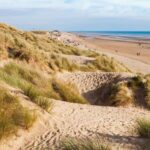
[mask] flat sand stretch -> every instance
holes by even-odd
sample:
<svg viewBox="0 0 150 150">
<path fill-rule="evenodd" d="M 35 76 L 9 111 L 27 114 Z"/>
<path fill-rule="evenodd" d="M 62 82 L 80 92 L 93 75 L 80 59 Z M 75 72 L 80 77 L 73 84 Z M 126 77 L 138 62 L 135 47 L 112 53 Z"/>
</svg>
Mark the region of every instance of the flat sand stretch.
<svg viewBox="0 0 150 150">
<path fill-rule="evenodd" d="M 90 43 L 87 45 L 89 45 L 94 48 L 98 49 L 102 51 L 109 52 L 118 55 L 124 56 L 138 60 L 139 60 L 145 63 L 150 64 L 150 40 L 149 43 L 143 41 L 133 40 L 125 41 L 127 40 L 116 40 L 112 38 L 99 37 L 97 38 L 91 38 L 81 37 L 86 43 Z M 139 53 L 139 55 L 136 54 Z"/>
<path fill-rule="evenodd" d="M 132 70 L 136 71 L 134 72 L 139 72 L 145 74 L 146 74 L 150 73 L 150 43 L 141 42 L 137 41 L 133 40 L 135 41 L 118 41 L 108 38 L 100 37 L 102 38 L 91 38 L 81 37 L 83 44 L 85 44 L 87 47 L 95 49 L 101 52 L 106 54 L 111 57 L 113 57 L 124 64 Z"/>
</svg>

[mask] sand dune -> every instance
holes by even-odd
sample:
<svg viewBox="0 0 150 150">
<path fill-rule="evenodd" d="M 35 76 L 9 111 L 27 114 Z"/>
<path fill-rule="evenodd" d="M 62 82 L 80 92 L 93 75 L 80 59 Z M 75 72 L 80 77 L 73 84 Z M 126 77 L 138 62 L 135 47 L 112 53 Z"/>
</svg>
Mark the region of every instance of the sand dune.
<svg viewBox="0 0 150 150">
<path fill-rule="evenodd" d="M 119 148 L 121 150 L 142 150 L 142 146 L 146 141 L 146 139 L 139 138 L 135 131 L 136 123 L 137 119 L 142 118 L 146 118 L 150 119 L 150 111 L 140 108 L 127 108 L 119 107 L 121 108 L 113 107 L 97 106 L 77 104 L 60 101 L 52 100 L 53 104 L 53 108 L 50 114 L 41 109 L 31 102 L 28 101 L 28 97 L 23 96 L 20 90 L 10 88 L 10 92 L 17 94 L 21 99 L 21 103 L 25 106 L 31 109 L 35 109 L 38 115 L 38 119 L 32 128 L 28 131 L 20 130 L 16 136 L 14 136 L 0 144 L 0 149 L 9 150 L 33 150 L 37 149 L 44 150 L 61 150 L 60 144 L 62 140 L 72 137 L 77 138 L 83 138 L 87 137 L 92 139 L 96 138 L 100 138 L 102 142 L 110 145 L 115 150 Z M 115 73 L 68 73 L 64 74 L 58 74 L 59 79 L 64 79 L 73 81 L 77 83 L 81 91 L 83 92 L 102 86 L 103 83 L 113 81 L 117 76 L 121 77 L 116 81 L 122 81 L 132 77 L 134 75 L 130 74 L 122 73 L 123 74 Z"/>
<path fill-rule="evenodd" d="M 145 117 L 150 118 L 150 112 L 145 110 L 133 108 L 115 108 L 111 107 L 91 106 L 86 105 L 74 104 L 58 101 L 54 101 L 54 108 L 51 115 L 45 117 L 46 123 L 43 128 L 41 126 L 40 132 L 42 132 L 31 140 L 27 139 L 25 145 L 21 147 L 21 150 L 47 149 L 48 150 L 54 149 L 58 149 L 60 141 L 65 138 L 74 137 L 80 138 L 86 137 L 93 138 L 97 136 L 106 142 L 110 142 L 113 148 L 114 149 L 118 148 L 123 149 L 136 149 L 134 150 L 140 149 L 140 147 L 143 143 L 145 139 L 138 138 L 136 134 L 133 131 L 136 121 L 140 117 Z"/>
<path fill-rule="evenodd" d="M 88 100 L 89 100 L 90 104 L 101 105 L 103 105 L 103 102 L 101 101 L 99 101 L 103 99 L 103 95 L 107 92 L 108 92 L 109 88 L 112 84 L 115 84 L 119 82 L 122 82 L 130 80 L 135 75 L 130 73 L 116 73 L 94 72 L 82 73 L 84 72 L 80 73 L 69 73 L 59 74 L 57 75 L 58 79 L 64 80 L 66 82 L 75 84 L 82 95 Z"/>
<path fill-rule="evenodd" d="M 126 82 L 136 75 L 135 72 L 140 72 L 144 74 L 149 73 L 150 69 L 149 65 L 139 59 L 135 59 L 130 57 L 117 54 L 113 54 L 107 51 L 100 51 L 91 46 L 91 43 L 89 43 L 79 36 L 74 35 L 70 33 L 55 33 L 54 37 L 48 32 L 42 33 L 41 38 L 46 34 L 46 38 L 53 38 L 62 41 L 66 44 L 72 45 L 78 47 L 82 49 L 91 50 L 106 54 L 109 56 L 113 57 L 128 66 L 134 73 L 122 73 L 102 72 L 98 71 L 94 72 L 83 72 L 69 73 L 63 70 L 61 73 L 55 72 L 55 74 L 41 70 L 41 74 L 39 76 L 46 73 L 48 79 L 54 75 L 56 79 L 65 81 L 67 83 L 73 83 L 76 85 L 80 92 L 90 103 L 89 105 L 85 105 L 70 103 L 52 99 L 46 97 L 48 101 L 52 101 L 53 107 L 50 112 L 46 111 L 40 107 L 33 101 L 31 103 L 32 97 L 29 98 L 27 93 L 25 97 L 25 91 L 14 88 L 7 84 L 7 89 L 8 89 L 10 93 L 19 97 L 19 101 L 23 106 L 35 111 L 37 115 L 37 119 L 33 127 L 28 130 L 23 130 L 19 128 L 19 130 L 16 135 L 14 135 L 4 140 L 0 140 L 0 150 L 61 150 L 60 144 L 64 139 L 73 138 L 83 138 L 87 137 L 92 139 L 97 138 L 101 139 L 102 143 L 110 144 L 113 150 L 119 149 L 120 150 L 143 150 L 143 146 L 149 139 L 144 139 L 138 136 L 135 130 L 137 123 L 137 119 L 141 118 L 145 118 L 150 119 L 150 112 L 146 109 L 139 107 L 112 107 L 105 105 L 101 99 L 104 93 L 109 89 L 110 85 L 119 83 Z M 68 59 L 75 63 L 85 64 L 89 61 L 93 60 L 93 58 L 83 56 L 79 56 L 69 55 L 58 53 L 60 55 Z M 24 78 L 18 78 L 24 81 L 28 75 L 29 81 L 27 82 L 32 82 L 34 88 L 36 80 L 34 82 L 34 78 L 39 75 L 34 72 L 28 72 L 26 75 L 26 70 L 24 71 L 21 70 L 18 75 L 16 72 L 16 77 L 22 74 L 24 75 Z M 0 67 L 4 67 L 9 61 L 0 61 Z M 38 85 L 45 78 L 41 78 L 37 84 L 36 88 L 42 90 L 45 88 L 46 84 L 45 84 L 44 88 L 40 89 Z M 61 48 L 61 44 L 57 42 L 57 46 L 54 46 L 52 53 L 56 47 L 60 50 Z M 42 95 L 39 95 L 33 91 L 34 92 L 30 94 L 36 94 L 41 98 L 46 98 Z M 53 40 L 46 44 L 46 51 L 47 49 L 47 44 L 49 45 L 51 42 L 55 45 Z M 2 88 L 6 84 L 2 82 Z M 28 92 L 33 89 L 29 87 Z M 46 80 L 48 84 L 50 80 Z M 43 50 L 42 47 L 39 51 Z M 47 54 L 47 51 L 43 54 Z M 40 57 L 43 59 L 46 57 Z M 104 101 L 108 101 L 105 98 Z M 60 100 L 62 98 L 60 95 Z M 23 65 L 24 59 L 22 63 Z"/>
</svg>

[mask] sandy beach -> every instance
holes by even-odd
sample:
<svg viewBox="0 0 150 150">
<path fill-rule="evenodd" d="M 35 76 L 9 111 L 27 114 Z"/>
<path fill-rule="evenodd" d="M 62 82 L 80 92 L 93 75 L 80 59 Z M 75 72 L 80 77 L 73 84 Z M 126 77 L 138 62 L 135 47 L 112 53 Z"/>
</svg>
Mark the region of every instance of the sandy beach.
<svg viewBox="0 0 150 150">
<path fill-rule="evenodd" d="M 120 39 L 110 38 L 102 37 L 102 36 L 100 37 L 91 38 L 85 37 L 81 37 L 85 43 L 86 44 L 91 47 L 97 49 L 101 51 L 112 53 L 118 55 L 125 56 L 134 59 L 138 60 L 147 64 L 150 64 L 150 42 L 149 44 L 145 38 L 145 40 L 143 39 L 140 40 L 134 39 L 133 40 L 131 39 L 126 40 Z M 139 56 L 138 54 L 139 52 Z"/>
<path fill-rule="evenodd" d="M 142 39 L 132 38 L 125 38 L 127 39 L 120 38 L 101 36 L 96 37 L 86 36 L 81 35 L 73 33 L 62 32 L 58 37 L 56 36 L 55 38 L 59 40 L 64 42 L 66 44 L 77 47 L 81 49 L 93 50 L 98 52 L 101 53 L 106 54 L 106 55 L 114 58 L 120 62 L 124 64 L 136 73 L 149 74 L 150 72 L 150 40 L 141 38 Z"/>
</svg>

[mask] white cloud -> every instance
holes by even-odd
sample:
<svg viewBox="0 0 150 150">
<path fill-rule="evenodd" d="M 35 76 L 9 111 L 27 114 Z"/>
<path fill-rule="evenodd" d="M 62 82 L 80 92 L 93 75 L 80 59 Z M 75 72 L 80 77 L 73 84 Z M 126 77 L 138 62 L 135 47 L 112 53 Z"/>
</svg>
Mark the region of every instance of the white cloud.
<svg viewBox="0 0 150 150">
<path fill-rule="evenodd" d="M 80 12 L 85 15 L 85 14 L 89 16 L 150 16 L 150 0 L 0 0 L 0 9 L 5 8 L 11 9 L 18 8 L 52 8 L 57 10 L 58 9 L 71 9 L 75 11 Z"/>
</svg>

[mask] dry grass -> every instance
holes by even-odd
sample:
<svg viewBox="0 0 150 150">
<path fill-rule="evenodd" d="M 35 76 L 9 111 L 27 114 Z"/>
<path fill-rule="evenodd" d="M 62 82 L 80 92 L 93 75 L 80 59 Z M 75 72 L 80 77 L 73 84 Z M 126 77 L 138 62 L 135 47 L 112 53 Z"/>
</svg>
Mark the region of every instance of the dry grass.
<svg viewBox="0 0 150 150">
<path fill-rule="evenodd" d="M 63 71 L 64 70 L 71 71 L 71 72 L 76 70 L 80 70 L 81 69 L 79 65 L 77 64 L 75 64 L 70 61 L 66 58 L 65 58 L 60 55 L 53 55 L 55 54 L 51 55 L 50 59 L 49 60 L 48 64 L 51 69 L 55 71 Z"/>
<path fill-rule="evenodd" d="M 86 138 L 84 139 L 70 139 L 63 142 L 62 141 L 61 148 L 63 150 L 111 150 L 111 149 L 108 145 L 104 144 L 102 144 L 102 143 L 99 139 L 93 140 Z"/>
<path fill-rule="evenodd" d="M 67 84 L 61 81 L 56 80 L 53 82 L 53 86 L 56 92 L 59 93 L 60 96 L 63 101 L 71 102 L 75 103 L 88 104 L 88 101 L 81 96 L 81 95 L 78 91 L 75 86 L 71 84 Z"/>
<path fill-rule="evenodd" d="M 110 95 L 108 99 L 109 99 L 109 103 L 110 105 L 119 106 L 124 106 L 132 104 L 136 106 L 142 106 L 150 108 L 150 77 L 149 75 L 145 76 L 145 77 L 141 75 L 138 75 L 123 83 L 119 83 L 115 85 L 111 85 L 110 88 L 108 95 Z"/>
<path fill-rule="evenodd" d="M 112 85 L 111 90 L 111 92 L 109 98 L 109 105 L 116 106 L 126 106 L 132 104 L 133 104 L 134 100 L 134 98 L 132 90 L 128 88 L 127 83 L 119 83 L 115 85 Z"/>
<path fill-rule="evenodd" d="M 91 63 L 94 67 L 95 68 L 97 69 L 95 70 L 101 70 L 107 72 L 129 72 L 131 71 L 122 64 L 112 58 L 108 57 L 105 55 L 100 55 L 100 54 L 96 57 L 95 61 L 91 62 Z"/>
<path fill-rule="evenodd" d="M 31 111 L 29 113 L 29 110 L 25 108 L 22 107 L 19 102 L 18 98 L 12 95 L 5 89 L 0 88 L 0 139 L 1 139 L 17 132 L 18 128 L 20 128 L 27 129 L 31 127 L 34 122 L 36 118 L 35 114 Z"/>
<path fill-rule="evenodd" d="M 3 24 L 0 24 L 0 36 L 1 40 L 0 45 L 0 53 L 2 58 L 8 58 L 17 59 L 21 61 L 26 61 L 26 62 L 35 64 L 41 68 L 46 68 L 50 67 L 50 70 L 55 71 L 63 71 L 61 70 L 74 71 L 78 70 L 85 71 L 94 71 L 98 70 L 107 71 L 121 71 L 119 72 L 123 71 L 124 72 L 129 71 L 128 69 L 118 62 L 104 55 L 101 55 L 93 51 L 81 50 L 77 48 L 66 45 L 58 41 L 51 39 L 47 36 L 46 35 L 40 36 L 31 32 L 24 32 Z M 66 59 L 62 58 L 61 54 L 92 57 L 97 59 L 96 60 L 86 65 L 75 64 Z M 53 55 L 53 54 L 57 54 L 57 57 L 49 57 Z"/>
<path fill-rule="evenodd" d="M 58 98 L 57 94 L 55 92 L 49 84 L 50 83 L 49 79 L 45 80 L 45 78 L 37 72 L 30 69 L 31 68 L 21 66 L 14 63 L 10 63 L 5 66 L 5 67 L 0 69 L 0 79 L 10 85 L 15 87 L 19 88 L 24 91 L 24 94 L 30 98 L 30 100 L 39 105 L 42 104 L 41 107 L 44 105 L 41 102 L 41 98 L 40 99 L 40 104 L 39 102 L 39 97 L 43 97 L 52 98 Z M 43 101 L 45 101 L 44 98 L 43 99 Z M 48 104 L 49 103 L 45 104 L 48 105 Z M 50 104 L 49 107 L 51 106 Z"/>
<path fill-rule="evenodd" d="M 149 110 L 150 108 L 150 75 L 146 75 L 145 78 L 146 79 L 145 83 L 146 95 L 146 99 L 145 97 Z"/>
<path fill-rule="evenodd" d="M 5 67 L 0 69 L 0 80 L 1 80 L 14 87 L 20 88 L 24 93 L 25 95 L 29 97 L 31 101 L 32 101 L 41 107 L 47 110 L 50 109 L 47 107 L 51 107 L 51 103 L 50 99 L 57 99 L 66 101 L 70 102 L 83 103 L 87 103 L 87 101 L 83 98 L 75 87 L 71 85 L 66 84 L 60 81 L 55 82 L 57 81 L 54 79 L 48 78 L 42 75 L 42 72 L 37 72 L 37 71 L 33 69 L 31 70 L 29 66 L 27 65 L 22 66 L 21 64 L 10 63 L 6 65 L 5 66 Z"/>
<path fill-rule="evenodd" d="M 137 122 L 137 131 L 139 136 L 146 138 L 150 138 L 150 120 L 144 119 L 139 119 Z"/>
</svg>

